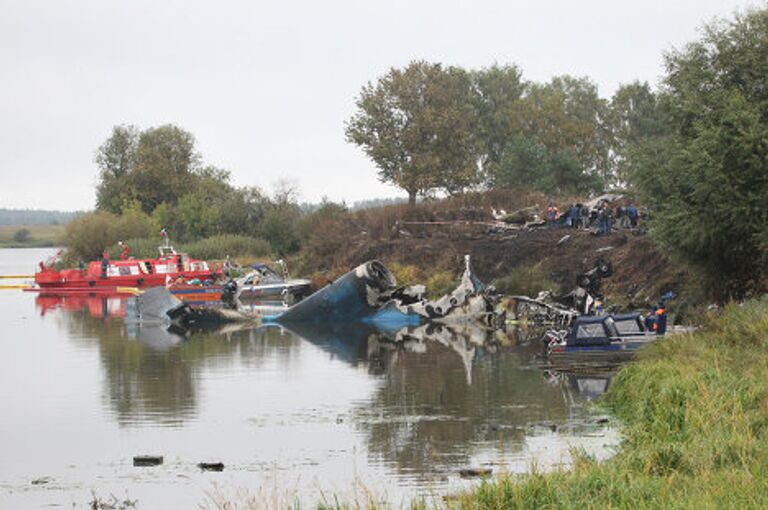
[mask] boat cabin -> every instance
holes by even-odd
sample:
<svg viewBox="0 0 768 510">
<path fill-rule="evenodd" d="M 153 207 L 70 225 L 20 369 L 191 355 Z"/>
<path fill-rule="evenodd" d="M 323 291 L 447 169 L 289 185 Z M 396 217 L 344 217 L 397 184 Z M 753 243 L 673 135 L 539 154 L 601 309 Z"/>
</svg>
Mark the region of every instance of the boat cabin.
<svg viewBox="0 0 768 510">
<path fill-rule="evenodd" d="M 575 319 L 572 326 L 565 338 L 567 346 L 587 346 L 606 345 L 619 339 L 621 335 L 612 316 L 582 316 Z"/>
<path fill-rule="evenodd" d="M 615 324 L 620 336 L 640 336 L 649 334 L 645 326 L 643 315 L 639 312 L 631 312 L 633 313 L 617 314 L 612 316 Z"/>
<path fill-rule="evenodd" d="M 160 275 L 210 271 L 206 261 L 192 259 L 185 253 L 178 253 L 170 246 L 159 246 L 160 257 L 156 259 L 109 260 L 106 269 L 106 278 L 154 275 Z M 102 277 L 102 261 L 91 261 L 88 266 L 88 276 L 92 278 Z"/>
</svg>

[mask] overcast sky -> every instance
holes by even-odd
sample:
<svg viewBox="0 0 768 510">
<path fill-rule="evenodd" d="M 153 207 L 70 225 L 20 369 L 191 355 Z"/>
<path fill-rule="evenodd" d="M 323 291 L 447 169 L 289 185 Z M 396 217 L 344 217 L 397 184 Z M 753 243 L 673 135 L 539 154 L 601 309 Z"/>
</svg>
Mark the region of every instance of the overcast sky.
<svg viewBox="0 0 768 510">
<path fill-rule="evenodd" d="M 592 77 L 603 97 L 610 97 L 619 84 L 638 79 L 656 84 L 662 72 L 662 52 L 696 38 L 702 23 L 716 17 L 731 17 L 736 10 L 762 3 L 734 0 L 653 0 L 625 2 L 614 0 L 475 0 L 301 1 L 263 2 L 251 0 L 213 2 L 145 0 L 0 0 L 0 208 L 88 209 L 94 207 L 97 169 L 93 161 L 95 151 L 117 124 L 133 124 L 143 129 L 171 122 L 193 133 L 205 162 L 230 170 L 235 185 L 257 185 L 269 191 L 280 178 L 297 181 L 303 201 L 316 201 L 323 197 L 350 202 L 368 198 L 403 196 L 400 190 L 377 182 L 375 167 L 358 148 L 344 141 L 344 122 L 353 112 L 355 98 L 365 83 L 416 58 L 469 68 L 516 62 L 529 80 L 544 81 L 561 73 Z"/>
</svg>

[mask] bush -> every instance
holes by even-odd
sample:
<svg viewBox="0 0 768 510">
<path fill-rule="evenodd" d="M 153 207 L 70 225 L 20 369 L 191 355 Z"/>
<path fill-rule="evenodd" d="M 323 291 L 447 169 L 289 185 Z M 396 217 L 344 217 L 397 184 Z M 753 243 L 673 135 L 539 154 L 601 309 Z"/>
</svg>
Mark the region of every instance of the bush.
<svg viewBox="0 0 768 510">
<path fill-rule="evenodd" d="M 26 228 L 22 228 L 18 230 L 13 234 L 13 239 L 15 242 L 22 243 L 27 242 L 30 238 L 30 231 Z"/>
<path fill-rule="evenodd" d="M 290 205 L 275 207 L 267 210 L 259 227 L 259 234 L 271 244 L 271 251 L 283 256 L 294 253 L 300 249 L 301 245 L 301 240 L 298 230 L 298 221 L 300 213 L 297 208 Z"/>
<path fill-rule="evenodd" d="M 111 257 L 119 256 L 119 251 L 116 247 L 118 241 L 128 239 L 148 237 L 153 230 L 153 223 L 147 215 L 137 210 L 130 209 L 126 211 L 124 215 L 118 216 L 108 212 L 100 211 L 85 214 L 73 220 L 67 225 L 65 233 L 65 241 L 68 248 L 67 257 L 67 263 L 71 264 L 80 260 L 86 261 L 99 259 L 104 249 L 109 249 Z"/>
<path fill-rule="evenodd" d="M 494 284 L 499 292 L 508 295 L 519 295 L 535 297 L 540 291 L 546 290 L 557 291 L 559 286 L 551 280 L 549 276 L 540 263 L 530 266 L 520 266 L 516 268 L 509 274 L 497 280 Z"/>
<path fill-rule="evenodd" d="M 124 240 L 124 243 L 128 245 L 130 249 L 130 256 L 136 258 L 156 258 L 159 254 L 158 247 L 164 242 L 159 238 L 137 238 Z M 117 243 L 115 243 L 109 247 L 110 258 L 114 259 L 118 258 L 122 250 Z"/>
<path fill-rule="evenodd" d="M 218 235 L 183 245 L 181 249 L 189 254 L 191 257 L 203 259 L 223 259 L 228 255 L 231 257 L 264 257 L 270 255 L 272 252 L 270 244 L 266 241 L 262 239 L 238 235 Z"/>
<path fill-rule="evenodd" d="M 387 266 L 395 277 L 398 286 L 408 286 L 418 284 L 424 284 L 426 279 L 424 272 L 415 266 L 411 265 L 406 265 L 395 262 Z"/>
<path fill-rule="evenodd" d="M 429 299 L 433 299 L 438 298 L 453 291 L 457 285 L 458 282 L 456 278 L 451 272 L 445 271 L 438 271 L 429 278 L 426 283 L 426 294 Z"/>
</svg>

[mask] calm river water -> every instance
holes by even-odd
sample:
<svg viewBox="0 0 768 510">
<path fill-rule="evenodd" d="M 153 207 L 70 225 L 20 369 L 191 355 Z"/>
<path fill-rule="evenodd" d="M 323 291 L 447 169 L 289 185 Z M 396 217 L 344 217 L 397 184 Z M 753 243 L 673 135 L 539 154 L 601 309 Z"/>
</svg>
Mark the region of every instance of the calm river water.
<svg viewBox="0 0 768 510">
<path fill-rule="evenodd" d="M 426 341 L 402 349 L 369 332 L 352 330 L 339 334 L 293 333 L 275 328 L 198 334 L 183 338 L 160 332 L 138 334 L 122 320 L 125 302 L 114 298 L 56 298 L 15 290 L 0 290 L 0 508 L 84 508 L 96 497 L 136 500 L 140 509 L 213 507 L 220 497 L 241 501 L 249 495 L 268 507 L 300 500 L 308 506 L 325 499 L 382 497 L 397 507 L 415 497 L 438 497 L 478 483 L 459 477 L 460 468 L 489 467 L 495 472 L 516 472 L 568 463 L 570 446 L 582 447 L 600 458 L 608 456 L 617 442 L 617 431 L 598 424 L 585 402 L 605 389 L 608 379 L 598 376 L 579 377 L 548 372 L 534 362 L 536 347 L 510 343 L 479 346 L 460 340 L 445 343 Z M 31 273 L 37 264 L 54 250 L 0 250 L 0 274 Z M 165 463 L 156 467 L 133 467 L 132 457 L 144 454 L 162 455 Z M 224 472 L 200 471 L 198 462 L 224 462 Z"/>
</svg>

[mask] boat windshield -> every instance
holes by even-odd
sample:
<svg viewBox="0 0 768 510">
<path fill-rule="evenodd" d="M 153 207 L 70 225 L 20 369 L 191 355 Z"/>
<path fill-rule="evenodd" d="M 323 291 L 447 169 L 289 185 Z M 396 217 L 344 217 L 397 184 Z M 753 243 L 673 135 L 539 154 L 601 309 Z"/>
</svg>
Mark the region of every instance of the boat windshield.
<svg viewBox="0 0 768 510">
<path fill-rule="evenodd" d="M 160 246 L 158 248 L 160 255 L 161 258 L 176 255 L 176 253 L 175 249 L 171 246 Z"/>
</svg>

